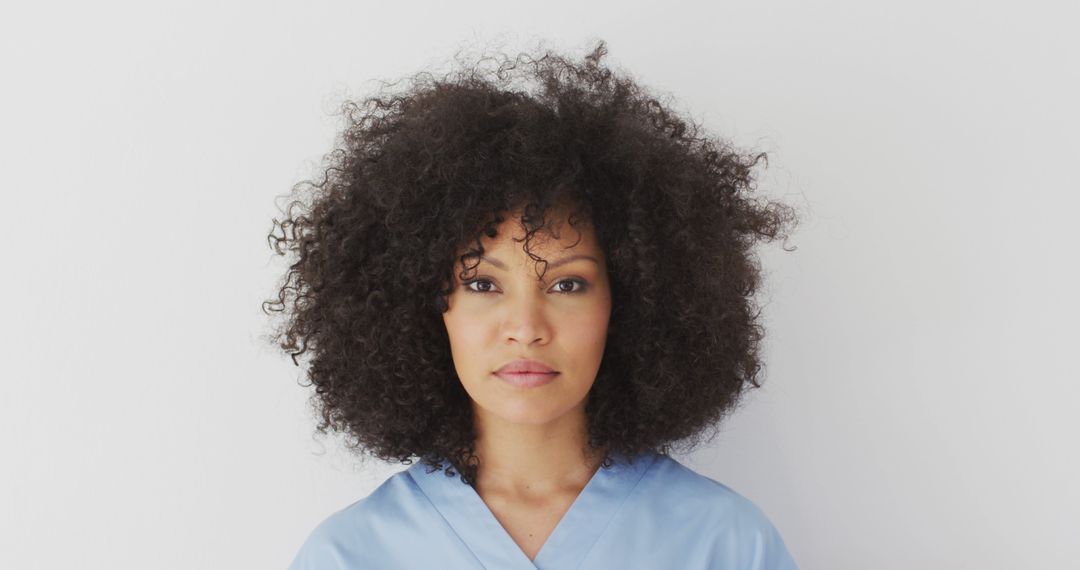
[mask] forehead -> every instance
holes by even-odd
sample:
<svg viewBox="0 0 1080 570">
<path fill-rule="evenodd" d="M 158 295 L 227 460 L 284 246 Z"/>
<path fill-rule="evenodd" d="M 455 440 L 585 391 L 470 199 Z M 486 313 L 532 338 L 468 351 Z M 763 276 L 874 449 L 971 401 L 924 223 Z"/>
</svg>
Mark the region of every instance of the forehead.
<svg viewBox="0 0 1080 570">
<path fill-rule="evenodd" d="M 517 267 L 535 265 L 542 272 L 541 266 L 574 255 L 586 255 L 596 260 L 601 268 L 606 266 L 605 253 L 600 245 L 591 221 L 580 215 L 574 215 L 574 226 L 570 222 L 568 209 L 549 209 L 544 216 L 544 225 L 530 236 L 526 254 L 524 240 L 527 229 L 522 225 L 520 209 L 510 213 L 500 213 L 497 223 L 490 224 L 485 228 L 496 230 L 493 236 L 482 233 L 476 238 L 484 252 L 481 259 L 476 239 L 462 247 L 457 248 L 453 256 L 453 264 L 460 269 L 475 267 L 485 259 L 497 264 L 511 264 Z"/>
<path fill-rule="evenodd" d="M 545 252 L 558 256 L 559 252 L 566 251 L 599 253 L 600 249 L 593 227 L 589 221 L 579 217 L 574 220 L 575 224 L 571 225 L 569 219 L 569 212 L 565 210 L 550 210 L 545 213 L 544 226 L 533 233 L 529 240 L 529 251 L 546 258 Z M 524 255 L 523 247 L 527 229 L 522 225 L 520 209 L 512 213 L 501 216 L 502 220 L 495 228 L 497 233 L 493 236 L 482 234 L 478 238 L 486 251 L 507 251 L 513 249 L 519 250 Z"/>
</svg>

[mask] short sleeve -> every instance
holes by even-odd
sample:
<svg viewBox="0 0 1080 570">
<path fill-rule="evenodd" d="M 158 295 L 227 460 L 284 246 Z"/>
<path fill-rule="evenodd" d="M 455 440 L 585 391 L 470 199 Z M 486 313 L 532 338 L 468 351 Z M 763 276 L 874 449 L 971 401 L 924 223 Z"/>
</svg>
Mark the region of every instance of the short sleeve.
<svg viewBox="0 0 1080 570">
<path fill-rule="evenodd" d="M 740 558 L 745 562 L 739 566 L 751 570 L 798 570 L 796 565 L 778 530 L 759 507 L 744 497 L 740 502 L 739 513 L 738 537 L 733 541 L 743 549 Z"/>
</svg>

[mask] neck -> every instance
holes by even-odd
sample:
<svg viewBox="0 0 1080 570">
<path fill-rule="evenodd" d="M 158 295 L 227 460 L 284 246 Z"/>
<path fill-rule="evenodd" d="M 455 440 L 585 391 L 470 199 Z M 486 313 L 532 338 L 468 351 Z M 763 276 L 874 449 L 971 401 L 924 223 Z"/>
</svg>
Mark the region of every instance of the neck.
<svg viewBox="0 0 1080 570">
<path fill-rule="evenodd" d="M 588 450 L 587 445 L 587 427 L 584 404 L 548 424 L 524 424 L 509 422 L 475 408 L 476 433 L 476 454 L 480 462 L 476 485 L 479 493 L 522 498 L 551 496 L 557 493 L 580 492 L 596 472 L 603 458 L 603 452 Z"/>
</svg>

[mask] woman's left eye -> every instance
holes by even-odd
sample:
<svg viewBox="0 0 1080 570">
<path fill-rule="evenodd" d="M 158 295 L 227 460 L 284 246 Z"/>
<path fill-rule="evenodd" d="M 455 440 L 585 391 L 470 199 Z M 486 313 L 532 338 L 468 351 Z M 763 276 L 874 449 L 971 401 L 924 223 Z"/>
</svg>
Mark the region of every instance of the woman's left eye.
<svg viewBox="0 0 1080 570">
<path fill-rule="evenodd" d="M 579 293 L 584 291 L 586 287 L 586 283 L 584 281 L 577 279 L 565 279 L 556 283 L 555 286 L 556 291 L 562 293 Z M 581 285 L 578 289 L 574 290 L 573 284 Z M 568 287 L 562 287 L 567 284 L 571 285 Z"/>
</svg>

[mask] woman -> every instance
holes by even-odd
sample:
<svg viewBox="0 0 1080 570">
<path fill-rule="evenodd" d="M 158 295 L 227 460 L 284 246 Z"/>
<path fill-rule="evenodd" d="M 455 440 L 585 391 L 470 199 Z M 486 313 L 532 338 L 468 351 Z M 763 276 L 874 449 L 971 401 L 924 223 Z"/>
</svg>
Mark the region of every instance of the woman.
<svg viewBox="0 0 1080 570">
<path fill-rule="evenodd" d="M 336 430 L 350 436 L 350 445 L 380 459 L 409 464 L 366 497 L 330 516 L 312 532 L 293 560 L 292 568 L 656 568 L 795 569 L 778 531 L 756 505 L 727 487 L 679 464 L 667 452 L 706 441 L 748 388 L 758 387 L 760 327 L 752 297 L 761 278 L 751 246 L 782 235 L 795 214 L 784 204 L 751 201 L 753 167 L 764 154 L 745 156 L 699 133 L 639 86 L 600 65 L 607 48 L 601 41 L 580 65 L 552 53 L 498 60 L 494 71 L 474 66 L 439 79 L 417 73 L 408 89 L 346 106 L 350 119 L 321 181 L 307 184 L 314 195 L 294 201 L 271 235 L 276 251 L 297 257 L 270 308 L 290 317 L 274 339 L 295 358 L 307 355 L 321 431 Z"/>
</svg>

